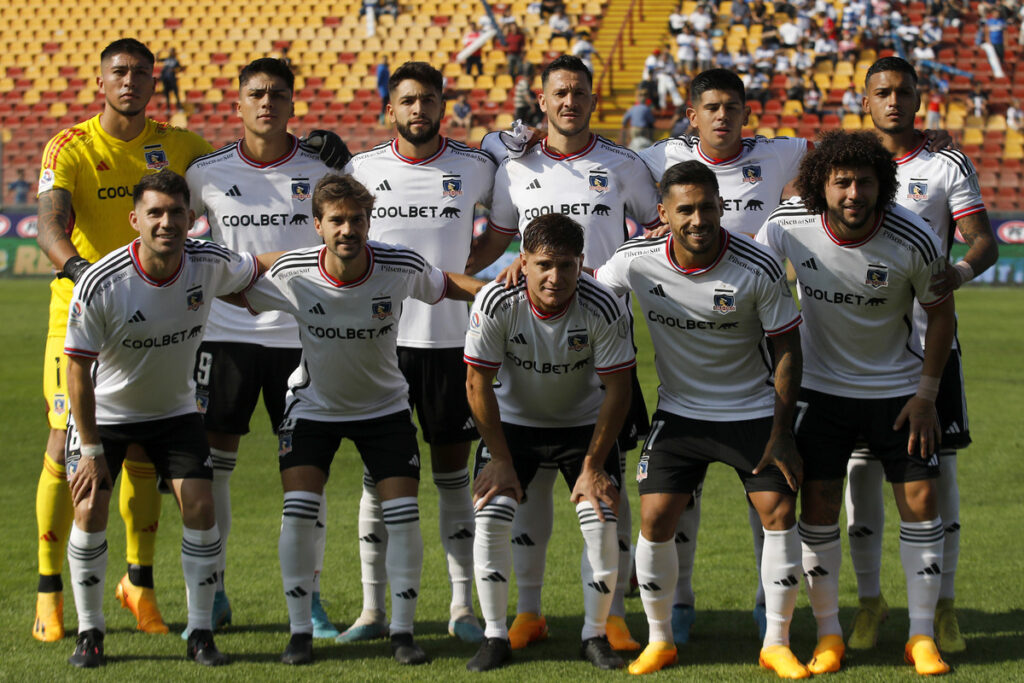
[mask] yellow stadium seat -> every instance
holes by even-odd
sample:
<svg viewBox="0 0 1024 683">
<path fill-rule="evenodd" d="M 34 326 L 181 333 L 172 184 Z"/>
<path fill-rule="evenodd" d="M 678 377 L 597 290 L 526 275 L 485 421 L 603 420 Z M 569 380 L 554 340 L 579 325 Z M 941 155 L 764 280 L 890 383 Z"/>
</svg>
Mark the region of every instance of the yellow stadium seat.
<svg viewBox="0 0 1024 683">
<path fill-rule="evenodd" d="M 970 115 L 966 117 L 965 126 L 968 128 L 973 128 L 980 129 L 984 128 L 985 124 L 985 119 L 982 117 Z"/>
<path fill-rule="evenodd" d="M 1011 143 L 1016 144 L 1024 143 L 1024 134 L 1020 131 L 1012 129 L 1007 129 L 1005 136 L 1005 140 L 1007 144 Z"/>
<path fill-rule="evenodd" d="M 786 115 L 794 114 L 798 115 L 803 113 L 803 106 L 801 101 L 797 100 L 787 100 L 783 106 L 783 114 Z"/>
<path fill-rule="evenodd" d="M 776 136 L 774 128 L 761 126 L 756 129 L 755 134 L 769 138 L 775 137 Z"/>
<path fill-rule="evenodd" d="M 796 133 L 794 129 L 790 127 L 781 127 L 776 130 L 776 136 L 785 137 L 796 137 Z"/>
<path fill-rule="evenodd" d="M 1004 153 L 1003 155 L 1005 159 L 1024 159 L 1024 146 L 1020 143 L 1006 143 L 1004 147 Z"/>
<path fill-rule="evenodd" d="M 484 126 L 474 126 L 469 132 L 467 139 L 468 142 L 478 144 L 489 131 Z"/>
<path fill-rule="evenodd" d="M 488 101 L 500 104 L 505 102 L 508 96 L 507 91 L 501 88 L 491 88 L 488 94 Z"/>
<path fill-rule="evenodd" d="M 503 130 L 511 128 L 511 127 L 514 122 L 513 115 L 506 113 L 502 113 L 496 117 L 493 128 L 496 130 Z"/>
<path fill-rule="evenodd" d="M 998 115 L 990 115 L 986 124 L 986 130 L 995 131 L 1005 131 L 1007 128 L 1005 116 L 996 114 Z"/>
<path fill-rule="evenodd" d="M 480 89 L 490 89 L 494 87 L 494 80 L 492 76 L 484 74 L 476 77 L 475 86 L 473 87 Z"/>
<path fill-rule="evenodd" d="M 861 116 L 854 114 L 845 114 L 842 118 L 842 128 L 848 130 L 859 130 L 862 126 Z"/>
<path fill-rule="evenodd" d="M 972 144 L 981 145 L 984 141 L 984 137 L 982 131 L 968 125 L 964 130 L 964 134 L 962 140 L 962 144 Z"/>
</svg>

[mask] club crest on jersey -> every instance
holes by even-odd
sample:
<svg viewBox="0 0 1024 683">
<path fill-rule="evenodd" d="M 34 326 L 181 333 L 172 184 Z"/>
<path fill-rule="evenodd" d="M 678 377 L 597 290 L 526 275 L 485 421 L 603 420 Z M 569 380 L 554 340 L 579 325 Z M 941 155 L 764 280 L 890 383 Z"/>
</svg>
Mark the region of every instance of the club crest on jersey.
<svg viewBox="0 0 1024 683">
<path fill-rule="evenodd" d="M 202 289 L 198 287 L 187 292 L 187 302 L 188 310 L 193 311 L 197 311 L 203 304 L 203 294 Z"/>
<path fill-rule="evenodd" d="M 592 172 L 589 176 L 589 180 L 588 182 L 590 190 L 602 193 L 609 189 L 609 179 L 606 172 Z"/>
<path fill-rule="evenodd" d="M 643 482 L 648 476 L 648 469 L 649 455 L 643 454 L 640 459 L 637 466 L 636 477 L 636 482 Z"/>
<path fill-rule="evenodd" d="M 291 184 L 292 198 L 296 200 L 303 201 L 311 197 L 311 188 L 309 180 L 306 178 L 291 178 Z"/>
<path fill-rule="evenodd" d="M 748 165 L 741 168 L 742 182 L 753 184 L 763 180 L 761 173 L 761 167 L 758 165 Z"/>
<path fill-rule="evenodd" d="M 867 270 L 865 283 L 876 289 L 888 286 L 888 269 L 886 265 L 869 264 Z"/>
<path fill-rule="evenodd" d="M 392 315 L 392 303 L 390 298 L 376 299 L 371 302 L 371 317 L 375 319 L 384 320 Z"/>
<path fill-rule="evenodd" d="M 144 155 L 147 167 L 149 169 L 158 171 L 168 166 L 169 162 L 165 152 L 160 144 L 150 145 L 144 147 Z"/>
<path fill-rule="evenodd" d="M 456 175 L 457 176 L 445 176 L 442 180 L 442 196 L 454 198 L 463 194 L 462 189 L 462 181 L 461 177 Z"/>
<path fill-rule="evenodd" d="M 731 290 L 716 290 L 713 296 L 713 310 L 722 314 L 726 314 L 736 310 L 735 299 L 735 293 Z"/>
<path fill-rule="evenodd" d="M 53 405 L 54 412 L 58 415 L 63 415 L 66 410 L 66 399 L 64 394 L 54 394 Z"/>
<path fill-rule="evenodd" d="M 587 334 L 583 332 L 570 332 L 568 335 L 568 348 L 573 351 L 578 352 L 589 346 L 589 338 Z"/>
<path fill-rule="evenodd" d="M 928 183 L 914 180 L 909 183 L 907 198 L 917 201 L 923 201 L 928 199 Z"/>
</svg>

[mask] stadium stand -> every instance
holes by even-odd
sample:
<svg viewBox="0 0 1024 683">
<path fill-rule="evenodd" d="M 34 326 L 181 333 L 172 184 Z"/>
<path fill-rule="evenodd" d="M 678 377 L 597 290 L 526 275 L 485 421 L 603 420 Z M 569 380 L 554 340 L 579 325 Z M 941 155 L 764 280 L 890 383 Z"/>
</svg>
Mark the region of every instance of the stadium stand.
<svg viewBox="0 0 1024 683">
<path fill-rule="evenodd" d="M 237 70 L 251 59 L 287 52 L 297 72 L 295 132 L 321 127 L 336 129 L 356 151 L 390 135 L 378 125 L 379 104 L 374 73 L 381 55 L 393 66 L 411 59 L 426 60 L 442 68 L 450 93 L 467 92 L 474 112 L 474 129 L 458 132 L 474 144 L 489 130 L 506 127 L 512 120 L 514 79 L 508 74 L 506 54 L 495 39 L 483 50 L 483 74 L 468 76 L 454 59 L 468 28 L 486 20 L 480 4 L 437 0 L 401 1 L 399 16 L 377 16 L 374 35 L 368 36 L 359 0 L 315 1 L 303 9 L 301 23 L 296 22 L 294 5 L 277 0 L 247 6 L 225 0 L 187 0 L 145 5 L 135 0 L 113 0 L 97 5 L 46 0 L 32 7 L 0 0 L 0 21 L 10 28 L 0 39 L 0 121 L 5 179 L 14 178 L 19 168 L 34 178 L 44 142 L 58 129 L 84 119 L 101 109 L 95 86 L 96 57 L 104 45 L 121 36 L 136 36 L 160 55 L 174 46 L 184 67 L 178 79 L 186 111 L 170 115 L 170 121 L 197 131 L 217 146 L 238 135 L 234 105 Z M 934 87 L 944 90 L 940 124 L 954 134 L 980 167 L 986 199 L 994 209 L 1018 210 L 1024 207 L 1015 193 L 1005 192 L 1020 180 L 1024 135 L 1007 127 L 1005 115 L 1012 99 L 1024 100 L 1024 84 L 1014 79 L 1021 52 L 1017 23 L 1011 22 L 1005 34 L 1004 75 L 997 77 L 984 51 L 974 42 L 978 32 L 977 2 L 955 25 L 942 25 L 934 62 L 957 69 L 957 73 L 932 72 Z M 793 82 L 782 72 L 772 74 L 764 101 L 753 100 L 748 134 L 813 136 L 820 129 L 870 127 L 870 120 L 841 110 L 842 93 L 851 82 L 857 87 L 874 58 L 890 54 L 900 39 L 886 32 L 890 26 L 852 16 L 843 0 L 809 0 L 810 29 L 840 36 L 839 50 L 848 25 L 856 30 L 846 57 L 822 58 L 828 43 L 809 45 L 811 66 L 796 71 Z M 698 8 L 696 0 L 568 0 L 564 5 L 573 27 L 588 29 L 597 52 L 594 75 L 600 87 L 601 107 L 593 128 L 612 135 L 620 129 L 622 112 L 632 103 L 647 54 L 658 44 L 675 55 L 675 41 L 668 29 L 668 16 L 677 8 L 687 17 Z M 719 64 L 723 53 L 757 52 L 767 29 L 770 35 L 790 18 L 764 1 L 766 23 L 736 21 L 731 0 L 719 1 L 708 35 Z M 528 37 L 523 60 L 539 68 L 570 48 L 567 39 L 552 36 L 546 20 L 525 0 L 492 4 L 498 18 L 514 17 Z M 823 94 L 819 113 L 806 113 L 786 84 L 807 86 L 813 81 Z M 918 26 L 929 10 L 924 2 L 891 3 L 908 24 Z M 975 116 L 968 96 L 978 82 L 986 96 L 984 116 Z M 802 48 L 783 45 L 774 55 L 796 64 Z M 150 115 L 162 119 L 169 113 L 161 93 L 150 104 Z M 787 4 L 798 24 L 805 2 Z M 659 127 L 666 128 L 672 111 L 659 112 Z M 924 99 L 918 122 L 923 128 L 928 103 Z M 682 90 L 692 72 L 678 74 Z M 533 75 L 532 86 L 539 91 L 539 76 Z"/>
</svg>

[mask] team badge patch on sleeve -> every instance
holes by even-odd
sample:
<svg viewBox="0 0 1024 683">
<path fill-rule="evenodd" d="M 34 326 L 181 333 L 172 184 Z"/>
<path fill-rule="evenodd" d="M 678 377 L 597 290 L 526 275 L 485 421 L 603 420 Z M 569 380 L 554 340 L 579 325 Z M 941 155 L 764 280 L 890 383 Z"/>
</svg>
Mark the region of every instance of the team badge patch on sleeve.
<svg viewBox="0 0 1024 683">
<path fill-rule="evenodd" d="M 761 168 L 759 165 L 748 165 L 741 168 L 742 182 L 753 184 L 762 181 Z"/>
<path fill-rule="evenodd" d="M 158 171 L 168 166 L 169 164 L 166 153 L 160 144 L 156 144 L 143 147 L 145 160 L 148 169 Z"/>
<path fill-rule="evenodd" d="M 888 270 L 886 265 L 869 264 L 867 270 L 865 283 L 876 289 L 888 286 Z"/>
<path fill-rule="evenodd" d="M 463 194 L 462 189 L 462 183 L 461 176 L 457 175 L 447 175 L 442 178 L 442 196 L 454 198 Z"/>
<path fill-rule="evenodd" d="M 390 297 L 385 297 L 372 300 L 371 305 L 371 317 L 375 319 L 384 320 L 392 315 L 392 303 Z"/>
<path fill-rule="evenodd" d="M 187 291 L 187 305 L 189 310 L 196 311 L 203 305 L 203 293 L 201 287 L 197 287 Z"/>
<path fill-rule="evenodd" d="M 311 197 L 309 178 L 292 178 L 291 186 L 292 198 L 296 200 L 303 201 Z"/>
<path fill-rule="evenodd" d="M 606 192 L 609 188 L 609 178 L 607 172 L 601 171 L 599 172 L 591 172 L 589 176 L 589 189 L 598 192 Z"/>
<path fill-rule="evenodd" d="M 66 400 L 64 394 L 54 394 L 53 405 L 54 412 L 58 415 L 64 415 L 66 408 Z"/>
<path fill-rule="evenodd" d="M 589 339 L 588 335 L 585 331 L 576 330 L 568 332 L 568 346 L 571 351 L 579 352 L 589 346 Z"/>
<path fill-rule="evenodd" d="M 735 299 L 735 295 L 733 290 L 715 290 L 713 301 L 713 310 L 723 315 L 732 312 L 736 310 Z"/>
</svg>

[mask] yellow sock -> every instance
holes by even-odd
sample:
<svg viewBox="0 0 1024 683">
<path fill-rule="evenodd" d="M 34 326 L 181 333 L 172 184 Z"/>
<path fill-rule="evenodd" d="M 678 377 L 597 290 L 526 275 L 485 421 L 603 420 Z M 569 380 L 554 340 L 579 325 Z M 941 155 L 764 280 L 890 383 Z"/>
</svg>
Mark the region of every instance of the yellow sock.
<svg viewBox="0 0 1024 683">
<path fill-rule="evenodd" d="M 48 576 L 61 574 L 73 517 L 73 507 L 64 465 L 56 463 L 48 453 L 44 453 L 44 462 L 37 488 L 36 505 L 37 525 L 39 536 L 38 554 L 39 574 Z"/>
<path fill-rule="evenodd" d="M 156 472 L 152 463 L 124 460 L 120 488 L 119 505 L 121 514 L 126 526 L 126 558 L 128 563 L 146 566 L 154 565 L 156 534 L 159 521 L 161 505 L 161 496 L 157 488 Z"/>
</svg>

